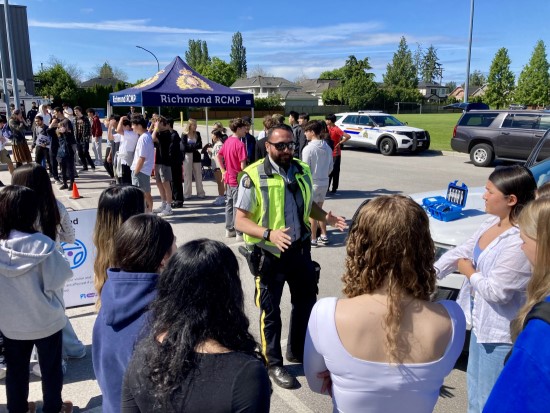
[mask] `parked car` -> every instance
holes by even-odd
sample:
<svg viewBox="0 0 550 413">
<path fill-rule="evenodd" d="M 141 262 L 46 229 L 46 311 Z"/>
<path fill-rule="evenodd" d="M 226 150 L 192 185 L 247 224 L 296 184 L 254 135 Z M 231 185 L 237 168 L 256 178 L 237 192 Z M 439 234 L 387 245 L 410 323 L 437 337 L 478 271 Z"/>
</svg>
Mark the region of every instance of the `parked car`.
<svg viewBox="0 0 550 413">
<path fill-rule="evenodd" d="M 352 137 L 346 142 L 345 146 L 351 146 L 373 148 L 377 149 L 385 156 L 393 155 L 398 151 L 407 151 L 417 153 L 429 149 L 430 143 L 430 136 L 428 132 L 422 129 L 411 127 L 401 122 L 393 116 L 385 113 L 372 111 L 360 111 L 354 112 L 340 113 L 336 114 L 337 120 L 335 124 Z"/>
<path fill-rule="evenodd" d="M 480 226 L 487 218 L 484 201 L 482 197 L 485 191 L 485 187 L 473 187 L 468 190 L 467 200 L 460 219 L 447 222 L 441 221 L 430 217 L 430 232 L 436 248 L 436 259 L 452 248 L 465 242 Z M 544 136 L 533 149 L 525 165 L 532 171 L 538 186 L 550 181 L 550 158 L 547 154 L 550 149 L 550 131 L 547 131 Z M 462 274 L 451 274 L 439 282 L 439 297 L 455 299 L 465 279 Z M 447 189 L 435 191 L 412 194 L 412 198 L 421 205 L 424 198 L 440 196 L 446 197 Z"/>
<path fill-rule="evenodd" d="M 550 111 L 514 110 L 474 110 L 465 113 L 461 116 L 454 128 L 451 143 L 452 149 L 458 152 L 468 153 L 473 164 L 482 167 L 490 166 L 495 159 L 519 161 L 525 161 L 536 144 L 550 126 Z M 546 158 L 550 153 L 544 153 Z"/>
<path fill-rule="evenodd" d="M 459 102 L 451 104 L 444 106 L 443 105 L 443 109 L 448 110 L 461 110 L 465 112 L 467 112 L 471 110 L 478 110 L 489 109 L 489 106 L 487 104 L 479 102 L 471 102 L 473 103 L 465 102 Z"/>
</svg>

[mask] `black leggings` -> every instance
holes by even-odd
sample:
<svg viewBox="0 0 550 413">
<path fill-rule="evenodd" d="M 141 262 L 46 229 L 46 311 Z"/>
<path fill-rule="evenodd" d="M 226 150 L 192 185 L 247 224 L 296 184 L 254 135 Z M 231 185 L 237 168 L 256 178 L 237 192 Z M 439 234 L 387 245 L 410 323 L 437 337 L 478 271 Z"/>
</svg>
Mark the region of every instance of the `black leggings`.
<svg viewBox="0 0 550 413">
<path fill-rule="evenodd" d="M 5 357 L 7 366 L 6 386 L 7 402 L 7 409 L 11 412 L 26 412 L 28 408 L 29 384 L 29 373 L 30 359 L 33 347 L 37 347 L 42 378 L 43 406 L 42 412 L 60 412 L 62 405 L 62 399 L 61 395 L 63 386 L 62 357 L 62 329 L 52 335 L 45 338 L 33 340 L 13 340 L 4 336 Z"/>
</svg>

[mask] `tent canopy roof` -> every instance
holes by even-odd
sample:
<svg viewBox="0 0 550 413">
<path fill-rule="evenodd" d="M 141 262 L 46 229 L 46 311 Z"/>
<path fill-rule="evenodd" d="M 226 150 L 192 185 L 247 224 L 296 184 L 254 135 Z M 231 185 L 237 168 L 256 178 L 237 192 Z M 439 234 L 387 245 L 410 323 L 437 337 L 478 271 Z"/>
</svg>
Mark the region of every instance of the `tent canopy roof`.
<svg viewBox="0 0 550 413">
<path fill-rule="evenodd" d="M 178 56 L 165 68 L 161 70 L 153 76 L 139 84 L 130 88 L 110 94 L 110 102 L 112 106 L 177 106 L 182 107 L 186 106 L 201 107 L 254 107 L 254 94 L 238 91 L 214 82 L 197 73 Z"/>
</svg>

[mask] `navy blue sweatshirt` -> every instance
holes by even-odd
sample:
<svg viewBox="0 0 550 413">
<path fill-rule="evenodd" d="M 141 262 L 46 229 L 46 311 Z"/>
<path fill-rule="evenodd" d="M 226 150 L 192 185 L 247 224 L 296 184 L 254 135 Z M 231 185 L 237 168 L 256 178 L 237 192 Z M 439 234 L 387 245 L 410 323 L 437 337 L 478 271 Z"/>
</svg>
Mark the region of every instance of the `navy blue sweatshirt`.
<svg viewBox="0 0 550 413">
<path fill-rule="evenodd" d="M 148 307 L 156 295 L 157 274 L 147 273 L 129 273 L 112 268 L 107 270 L 108 278 L 101 292 L 101 307 L 94 325 L 92 346 L 93 366 L 95 374 L 103 396 L 103 413 L 120 413 L 120 408 L 123 377 L 133 352 L 136 342 L 143 336 Z"/>
</svg>

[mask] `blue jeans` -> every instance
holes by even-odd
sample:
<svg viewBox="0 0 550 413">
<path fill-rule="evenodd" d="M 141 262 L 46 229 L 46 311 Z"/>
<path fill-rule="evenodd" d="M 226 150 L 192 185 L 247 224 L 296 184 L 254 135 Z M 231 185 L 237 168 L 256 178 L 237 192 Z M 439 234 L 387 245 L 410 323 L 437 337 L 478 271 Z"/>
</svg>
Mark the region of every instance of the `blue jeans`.
<svg viewBox="0 0 550 413">
<path fill-rule="evenodd" d="M 496 381 L 504 366 L 504 360 L 512 345 L 507 343 L 478 343 L 476 336 L 472 330 L 470 340 L 467 370 L 468 412 L 469 413 L 482 413 L 483 408 Z"/>
</svg>

